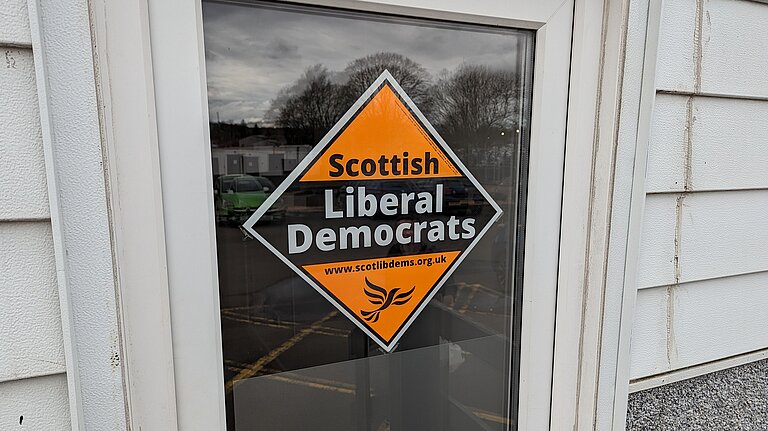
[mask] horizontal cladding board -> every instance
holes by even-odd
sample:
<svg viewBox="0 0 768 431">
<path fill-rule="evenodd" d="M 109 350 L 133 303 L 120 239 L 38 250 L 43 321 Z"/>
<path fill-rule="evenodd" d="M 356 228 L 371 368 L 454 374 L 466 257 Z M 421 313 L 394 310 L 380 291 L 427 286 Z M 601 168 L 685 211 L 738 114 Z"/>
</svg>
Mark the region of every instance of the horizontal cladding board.
<svg viewBox="0 0 768 431">
<path fill-rule="evenodd" d="M 632 336 L 631 359 L 631 378 L 635 379 L 696 365 L 768 347 L 768 312 L 768 272 L 757 273 L 689 283 L 673 287 L 661 287 L 639 290 L 637 299 Z"/>
<path fill-rule="evenodd" d="M 646 174 L 646 192 L 677 191 L 684 190 L 684 178 L 686 147 L 687 105 L 690 98 L 686 96 L 656 95 L 648 145 L 648 154 Z"/>
<path fill-rule="evenodd" d="M 765 24 L 768 20 L 768 4 L 750 1 L 712 0 L 702 2 L 700 43 L 701 91 L 705 93 L 727 94 L 749 97 L 768 97 L 768 82 L 765 78 L 765 72 L 768 68 L 768 34 L 765 30 Z M 696 62 L 696 1 L 673 0 L 665 2 L 661 29 L 657 84 L 658 88 L 674 91 L 690 92 L 694 90 Z"/>
<path fill-rule="evenodd" d="M 25 0 L 4 0 L 0 5 L 0 45 L 19 45 L 26 46 L 31 44 L 27 4 Z"/>
<path fill-rule="evenodd" d="M 71 429 L 66 374 L 58 374 L 47 376 L 0 383 L 0 430 L 26 430 L 67 431 Z"/>
<path fill-rule="evenodd" d="M 53 246 L 50 224 L 46 222 L 0 222 L 0 317 L 0 382 L 34 376 L 65 372 L 65 365 Z"/>
<path fill-rule="evenodd" d="M 696 2 L 691 0 L 670 0 L 663 2 L 662 20 L 659 32 L 659 46 L 657 62 L 657 87 L 672 90 L 692 92 L 694 84 L 694 64 L 693 57 L 694 47 L 695 17 L 696 13 L 695 6 Z"/>
<path fill-rule="evenodd" d="M 768 22 L 768 4 L 751 1 L 714 0 L 705 2 L 702 37 L 703 49 L 701 59 L 702 63 L 702 92 L 768 97 L 768 80 L 765 75 L 768 69 L 768 33 L 766 26 Z"/>
<path fill-rule="evenodd" d="M 7 62 L 0 67 L 0 123 L 2 129 L 0 136 L 0 220 L 17 219 L 39 219 L 49 217 L 49 212 L 43 148 L 32 51 L 28 49 L 6 49 L 2 61 Z"/>
<path fill-rule="evenodd" d="M 748 190 L 744 191 L 710 192 L 687 194 L 656 194 L 647 196 L 641 239 L 638 275 L 638 288 L 675 284 L 675 249 L 676 231 L 680 239 L 678 259 L 680 282 L 686 282 L 768 270 L 768 230 L 765 225 L 768 212 L 768 190 Z M 679 217 L 680 226 L 676 228 Z"/>
<path fill-rule="evenodd" d="M 689 190 L 700 191 L 768 188 L 768 101 L 759 101 L 705 97 L 694 97 L 660 94 L 656 98 L 649 148 L 646 188 L 648 193 L 683 191 L 685 183 L 685 165 L 690 162 Z M 692 125 L 690 139 L 690 161 L 686 163 L 688 108 L 690 102 Z"/>
<path fill-rule="evenodd" d="M 638 287 L 644 287 L 671 284 L 675 282 L 675 270 L 674 259 L 675 249 L 676 195 L 649 195 L 646 199 L 640 242 L 640 247 L 638 259 L 637 282 Z"/>
<path fill-rule="evenodd" d="M 658 287 L 658 288 L 639 290 L 637 296 L 634 312 L 631 340 L 630 365 L 630 378 L 635 379 L 668 371 L 673 369 L 668 359 L 667 337 L 667 318 L 669 293 L 666 287 Z"/>
</svg>

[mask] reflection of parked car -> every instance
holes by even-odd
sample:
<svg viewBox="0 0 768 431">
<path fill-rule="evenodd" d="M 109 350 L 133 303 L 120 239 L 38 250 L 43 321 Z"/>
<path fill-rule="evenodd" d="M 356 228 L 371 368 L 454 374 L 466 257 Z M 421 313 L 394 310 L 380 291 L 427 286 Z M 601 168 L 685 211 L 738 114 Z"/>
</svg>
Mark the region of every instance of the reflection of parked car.
<svg viewBox="0 0 768 431">
<path fill-rule="evenodd" d="M 218 221 L 223 221 L 234 224 L 241 224 L 257 210 L 275 189 L 274 184 L 267 178 L 248 175 L 225 175 L 218 178 L 214 185 L 216 216 Z M 285 219 L 285 206 L 279 201 L 266 212 L 261 221 L 275 221 Z"/>
</svg>

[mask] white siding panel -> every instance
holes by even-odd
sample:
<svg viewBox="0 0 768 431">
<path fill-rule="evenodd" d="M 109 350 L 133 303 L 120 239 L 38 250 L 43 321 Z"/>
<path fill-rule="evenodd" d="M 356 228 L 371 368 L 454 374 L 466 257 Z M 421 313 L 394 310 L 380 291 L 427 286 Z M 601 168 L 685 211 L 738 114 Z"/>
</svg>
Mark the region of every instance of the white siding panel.
<svg viewBox="0 0 768 431">
<path fill-rule="evenodd" d="M 703 92 L 752 96 L 768 97 L 768 8 L 768 4 L 751 1 L 713 0 L 705 2 L 705 17 L 703 21 L 702 38 L 703 43 L 701 87 Z"/>
<path fill-rule="evenodd" d="M 711 0 L 703 2 L 700 33 L 696 29 L 696 0 L 670 0 L 665 2 L 661 28 L 657 80 L 658 89 L 673 91 L 692 92 L 696 81 L 696 64 L 700 60 L 701 70 L 701 92 L 730 95 L 768 97 L 768 80 L 765 75 L 768 68 L 768 32 L 765 27 L 768 22 L 768 5 L 760 2 L 737 0 Z M 697 54 L 696 44 L 697 36 L 700 43 L 700 53 Z"/>
<path fill-rule="evenodd" d="M 65 365 L 59 304 L 57 290 L 51 229 L 47 222 L 0 222 L 0 382 L 34 376 L 65 372 Z"/>
<path fill-rule="evenodd" d="M 758 101 L 712 98 L 694 98 L 695 121 L 693 126 L 691 171 L 693 190 L 701 190 L 755 188 L 768 188 L 768 101 Z M 768 14 L 765 19 L 765 31 L 768 35 Z M 768 45 L 762 56 L 768 60 Z M 762 79 L 768 83 L 767 68 Z"/>
<path fill-rule="evenodd" d="M 25 0 L 3 0 L 0 4 L 0 45 L 31 45 L 27 5 Z"/>
<path fill-rule="evenodd" d="M 674 283 L 675 276 L 674 261 L 674 254 L 675 222 L 676 218 L 675 207 L 676 203 L 675 199 L 676 195 L 652 195 L 647 197 L 646 201 L 639 254 L 638 281 L 638 287 L 655 286 Z"/>
<path fill-rule="evenodd" d="M 737 191 L 686 194 L 680 200 L 681 194 L 648 195 L 646 202 L 646 209 L 640 249 L 638 287 L 642 288 L 675 283 L 674 248 L 677 221 L 676 207 L 680 198 L 679 257 L 680 282 L 684 282 L 768 270 L 768 230 L 766 223 L 768 219 L 768 190 Z"/>
<path fill-rule="evenodd" d="M 685 137 L 685 129 L 687 113 L 687 96 L 663 95 L 657 95 L 655 103 L 649 140 L 646 179 L 646 192 L 673 191 L 684 190 Z"/>
<path fill-rule="evenodd" d="M 64 374 L 54 375 L 10 382 L 0 383 L 0 430 L 66 431 L 71 429 L 66 378 Z"/>
<path fill-rule="evenodd" d="M 669 0 L 664 2 L 659 39 L 659 47 L 657 63 L 657 87 L 662 89 L 689 92 L 693 92 L 694 80 L 694 61 L 693 57 L 694 47 L 695 6 L 695 0 Z"/>
<path fill-rule="evenodd" d="M 47 218 L 49 214 L 43 150 L 32 52 L 28 49 L 3 49 L 4 53 L 0 67 L 0 160 L 0 220 L 15 219 L 32 219 Z"/>
<path fill-rule="evenodd" d="M 759 271 L 768 270 L 768 189 L 758 191 L 745 191 L 702 193 L 691 194 L 685 198 L 682 210 L 682 236 L 680 258 L 681 281 L 696 280 Z"/>
<path fill-rule="evenodd" d="M 633 379 L 663 372 L 670 369 L 670 362 L 667 358 L 667 321 L 666 314 L 668 297 L 666 287 L 639 290 L 635 305 L 631 344 L 631 352 L 630 375 Z"/>
<path fill-rule="evenodd" d="M 669 289 L 662 287 L 638 291 L 636 314 L 633 330 L 631 375 L 633 379 L 708 362 L 768 347 L 768 272 L 683 284 Z"/>
<path fill-rule="evenodd" d="M 768 101 L 759 101 L 705 97 L 693 97 L 693 119 L 690 170 L 690 190 L 699 191 L 768 188 Z M 682 191 L 685 161 L 686 106 L 689 96 L 658 95 L 656 103 L 649 148 L 648 170 L 646 187 L 648 192 Z"/>
</svg>

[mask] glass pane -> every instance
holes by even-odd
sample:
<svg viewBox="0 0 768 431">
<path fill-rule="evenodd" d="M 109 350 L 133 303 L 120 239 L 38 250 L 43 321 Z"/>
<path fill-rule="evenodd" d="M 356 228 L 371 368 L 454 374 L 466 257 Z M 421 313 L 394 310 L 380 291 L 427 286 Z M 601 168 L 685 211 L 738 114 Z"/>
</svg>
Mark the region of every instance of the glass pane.
<svg viewBox="0 0 768 431">
<path fill-rule="evenodd" d="M 259 2 L 203 2 L 203 13 L 210 122 L 227 417 L 229 430 L 504 430 L 514 428 L 519 340 L 522 256 L 533 43 L 531 31 Z M 414 215 L 406 202 L 398 215 L 373 214 L 371 222 L 413 239 L 419 222 L 439 219 L 448 233 L 449 220 L 474 220 L 477 237 L 438 239 L 362 247 L 353 253 L 356 259 L 409 257 L 459 248 L 469 250 L 431 298 L 386 352 L 385 344 L 370 337 L 375 308 L 355 325 L 344 307 L 336 307 L 308 282 L 317 281 L 291 268 L 276 252 L 288 253 L 283 236 L 287 225 L 313 226 L 328 222 L 322 208 L 344 208 L 346 197 L 361 187 L 383 207 L 384 195 L 400 196 L 435 191 L 434 215 Z M 407 98 L 394 91 L 395 99 L 430 137 L 428 122 L 503 212 L 495 222 L 495 209 L 467 175 L 435 179 L 366 179 L 326 184 L 328 196 L 286 179 L 315 157 L 328 136 L 339 136 L 347 129 L 333 128 L 366 93 L 371 107 L 378 92 L 365 93 L 386 69 Z M 405 287 L 398 296 L 385 289 L 380 298 L 371 289 L 366 293 L 371 304 L 396 307 L 410 300 Z M 385 166 L 358 160 L 357 170 L 394 173 L 410 162 L 388 160 Z M 242 225 L 256 212 L 260 217 L 253 228 L 262 238 L 255 238 Z M 328 254 L 313 248 L 303 259 L 321 259 Z M 370 150 L 375 140 L 358 144 Z M 425 155 L 422 171 L 431 157 Z"/>
</svg>

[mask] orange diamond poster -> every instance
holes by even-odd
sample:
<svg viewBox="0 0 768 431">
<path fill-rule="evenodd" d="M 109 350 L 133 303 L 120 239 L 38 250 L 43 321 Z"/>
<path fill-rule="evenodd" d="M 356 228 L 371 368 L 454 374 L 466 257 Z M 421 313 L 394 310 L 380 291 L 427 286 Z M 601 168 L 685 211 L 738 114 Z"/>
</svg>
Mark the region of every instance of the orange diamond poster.
<svg viewBox="0 0 768 431">
<path fill-rule="evenodd" d="M 384 71 L 360 97 L 337 123 L 246 222 L 243 227 L 386 351 L 391 351 L 429 302 L 499 216 L 501 209 L 441 137 L 388 71 Z M 261 219 L 273 205 L 283 205 L 285 200 L 301 202 L 302 212 L 288 215 L 278 225 Z"/>
</svg>

